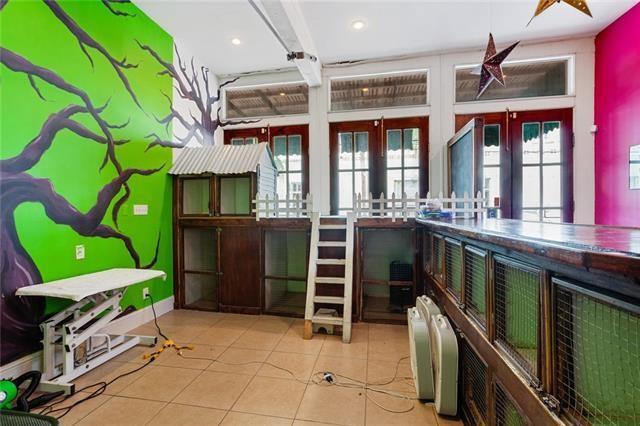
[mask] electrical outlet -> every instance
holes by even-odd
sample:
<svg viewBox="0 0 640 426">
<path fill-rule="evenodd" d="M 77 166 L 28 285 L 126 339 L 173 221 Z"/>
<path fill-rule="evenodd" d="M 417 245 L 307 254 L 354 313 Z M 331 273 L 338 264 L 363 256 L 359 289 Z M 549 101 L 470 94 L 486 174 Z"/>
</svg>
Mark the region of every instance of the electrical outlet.
<svg viewBox="0 0 640 426">
<path fill-rule="evenodd" d="M 75 248 L 75 254 L 76 260 L 81 260 L 85 258 L 85 249 L 84 245 L 76 245 Z"/>
<path fill-rule="evenodd" d="M 144 299 L 148 298 L 150 293 L 149 294 L 149 289 L 150 288 L 146 287 L 144 288 L 143 289 L 143 299 Z"/>
<path fill-rule="evenodd" d="M 147 215 L 148 213 L 148 205 L 146 204 L 135 204 L 133 207 L 133 214 L 136 215 Z"/>
</svg>

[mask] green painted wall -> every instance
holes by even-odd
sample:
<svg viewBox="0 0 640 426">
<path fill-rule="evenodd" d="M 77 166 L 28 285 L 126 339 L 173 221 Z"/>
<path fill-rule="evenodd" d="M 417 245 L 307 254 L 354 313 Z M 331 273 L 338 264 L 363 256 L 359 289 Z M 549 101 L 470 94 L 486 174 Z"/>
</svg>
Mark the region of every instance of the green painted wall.
<svg viewBox="0 0 640 426">
<path fill-rule="evenodd" d="M 127 139 L 127 143 L 115 147 L 115 155 L 123 168 L 162 169 L 148 176 L 134 175 L 128 181 L 132 193 L 118 213 L 119 231 L 129 237 L 143 265 L 152 261 L 160 235 L 157 263 L 153 267 L 167 272 L 168 280 L 146 283 L 156 301 L 173 295 L 172 276 L 171 185 L 166 173 L 171 163 L 171 149 L 156 146 L 148 151 L 148 134 L 171 135 L 171 127 L 167 129 L 155 119 L 169 113 L 169 104 L 163 93 L 172 96 L 172 81 L 167 75 L 157 75 L 162 70 L 156 61 L 140 48 L 136 41 L 152 46 L 164 59 L 172 61 L 173 38 L 131 3 L 111 3 L 113 8 L 135 16 L 117 16 L 100 1 L 57 1 L 58 5 L 94 40 L 116 59 L 136 65 L 122 70 L 140 104 L 139 108 L 110 63 L 98 50 L 85 45 L 86 55 L 73 34 L 44 2 L 11 0 L 0 11 L 0 45 L 36 65 L 53 71 L 69 83 L 83 90 L 95 106 L 109 105 L 99 114 L 107 123 L 127 125 L 112 130 L 114 140 Z M 19 243 L 31 257 L 44 282 L 115 267 L 134 267 L 134 261 L 121 240 L 80 235 L 68 225 L 57 224 L 49 218 L 40 202 L 23 202 L 13 211 Z M 100 190 L 119 175 L 111 161 L 101 170 L 107 146 L 62 129 L 37 163 L 24 172 L 33 177 L 49 179 L 56 192 L 79 211 L 85 213 L 95 204 Z M 35 77 L 34 83 L 44 99 L 40 98 L 26 74 L 9 69 L 4 62 L 0 67 L 0 160 L 18 156 L 31 140 L 37 136 L 48 117 L 71 104 L 84 105 L 79 98 Z M 144 307 L 140 286 L 130 288 L 122 306 Z M 77 114 L 72 119 L 99 135 L 101 129 L 88 114 Z M 125 193 L 121 190 L 112 201 L 101 223 L 116 229 L 111 216 L 115 202 Z M 148 204 L 148 216 L 133 216 L 133 204 Z M 85 260 L 75 260 L 75 247 L 78 243 L 86 246 Z M 58 309 L 60 301 L 47 301 L 47 311 Z"/>
</svg>

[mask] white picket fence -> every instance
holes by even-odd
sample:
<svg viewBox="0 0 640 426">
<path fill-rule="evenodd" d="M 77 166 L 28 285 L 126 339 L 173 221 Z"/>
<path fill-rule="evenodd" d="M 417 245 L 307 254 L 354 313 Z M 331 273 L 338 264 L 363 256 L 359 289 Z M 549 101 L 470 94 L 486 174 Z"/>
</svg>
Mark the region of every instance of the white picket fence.
<svg viewBox="0 0 640 426">
<path fill-rule="evenodd" d="M 426 198 L 420 198 L 418 193 L 413 197 L 408 197 L 406 193 L 400 198 L 396 198 L 395 193 L 389 198 L 385 198 L 385 193 L 381 194 L 379 198 L 373 198 L 372 193 L 368 194 L 368 198 L 363 198 L 361 194 L 354 195 L 353 204 L 354 219 L 369 217 L 389 218 L 394 222 L 398 219 L 405 221 L 410 218 L 414 218 L 419 207 L 432 202 L 439 202 L 442 206 L 442 211 L 452 213 L 454 217 L 470 218 L 486 213 L 487 202 L 478 191 L 475 197 L 471 197 L 466 193 L 461 197 L 457 197 L 454 191 L 447 199 L 441 192 L 435 199 L 429 192 Z M 313 201 L 310 193 L 303 198 L 297 195 L 290 199 L 280 199 L 277 195 L 257 194 L 252 202 L 254 206 L 252 210 L 257 220 L 269 218 L 310 218 L 313 211 Z"/>
<path fill-rule="evenodd" d="M 310 218 L 313 211 L 313 202 L 311 194 L 307 193 L 306 197 L 303 198 L 296 194 L 293 198 L 280 199 L 277 194 L 270 196 L 267 194 L 257 194 L 252 203 L 254 207 L 252 211 L 255 215 L 257 221 L 263 218 Z"/>
<path fill-rule="evenodd" d="M 361 194 L 354 195 L 353 204 L 353 209 L 355 214 L 355 218 L 372 217 L 390 217 L 394 223 L 397 219 L 401 219 L 406 222 L 408 218 L 415 217 L 416 211 L 421 205 L 425 205 L 431 202 L 439 201 L 442 206 L 442 211 L 452 213 L 454 217 L 470 218 L 474 216 L 484 214 L 486 210 L 487 203 L 479 190 L 475 197 L 470 197 L 468 193 L 464 193 L 463 197 L 459 197 L 453 192 L 450 197 L 445 198 L 442 192 L 434 199 L 429 192 L 426 198 L 420 198 L 417 192 L 413 198 L 408 197 L 406 193 L 400 198 L 396 198 L 395 193 L 391 194 L 391 198 L 386 198 L 383 192 L 379 198 L 373 198 L 371 192 L 367 198 L 363 198 Z"/>
</svg>

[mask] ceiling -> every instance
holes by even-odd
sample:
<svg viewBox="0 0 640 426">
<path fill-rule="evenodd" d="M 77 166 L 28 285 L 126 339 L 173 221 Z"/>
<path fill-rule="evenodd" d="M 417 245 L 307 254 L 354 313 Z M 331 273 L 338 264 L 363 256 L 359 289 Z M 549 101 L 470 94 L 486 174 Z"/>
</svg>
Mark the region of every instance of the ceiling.
<svg viewBox="0 0 640 426">
<path fill-rule="evenodd" d="M 309 33 L 322 63 L 421 53 L 435 53 L 485 47 L 488 31 L 493 32 L 499 46 L 518 40 L 523 42 L 564 38 L 595 34 L 612 22 L 635 4 L 638 0 L 590 0 L 589 5 L 594 16 L 593 20 L 564 3 L 553 6 L 527 26 L 538 0 L 298 0 Z M 133 0 L 137 5 L 171 34 L 179 45 L 184 47 L 217 74 L 229 74 L 292 67 L 286 60 L 284 50 L 246 0 Z M 359 18 L 366 22 L 366 29 L 359 31 L 353 30 L 350 23 Z M 232 38 L 240 38 L 241 44 L 236 46 L 231 43 Z"/>
</svg>

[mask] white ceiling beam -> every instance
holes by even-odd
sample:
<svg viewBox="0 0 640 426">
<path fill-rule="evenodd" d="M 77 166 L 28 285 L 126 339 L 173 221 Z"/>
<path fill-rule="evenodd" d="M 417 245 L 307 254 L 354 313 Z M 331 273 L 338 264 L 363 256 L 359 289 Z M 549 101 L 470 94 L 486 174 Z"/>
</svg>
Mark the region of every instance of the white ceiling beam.
<svg viewBox="0 0 640 426">
<path fill-rule="evenodd" d="M 313 88 L 321 85 L 321 62 L 317 55 L 317 51 L 308 26 L 299 3 L 297 0 L 254 0 L 254 2 L 268 19 L 272 27 L 278 35 L 282 43 L 286 45 L 287 53 L 297 53 L 292 60 L 308 85 Z"/>
</svg>

